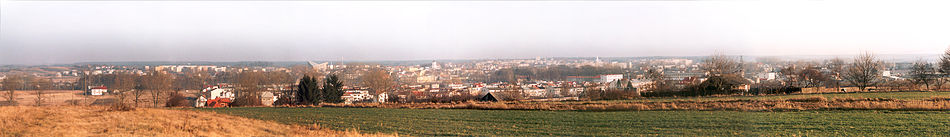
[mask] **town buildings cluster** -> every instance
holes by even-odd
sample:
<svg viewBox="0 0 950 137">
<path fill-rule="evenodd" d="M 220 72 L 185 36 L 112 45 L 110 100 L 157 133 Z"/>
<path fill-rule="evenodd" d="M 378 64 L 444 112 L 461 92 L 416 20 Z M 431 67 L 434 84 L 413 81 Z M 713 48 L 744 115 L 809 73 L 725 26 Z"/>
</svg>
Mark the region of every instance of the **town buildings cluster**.
<svg viewBox="0 0 950 137">
<path fill-rule="evenodd" d="M 499 93 L 518 90 L 520 98 L 529 99 L 575 99 L 590 90 L 624 89 L 635 92 L 647 92 L 654 80 L 649 78 L 649 70 L 661 73 L 665 82 L 679 88 L 705 80 L 708 74 L 701 69 L 702 57 L 666 57 L 632 58 L 537 58 L 531 59 L 513 59 L 450 61 L 435 61 L 410 65 L 390 65 L 373 63 L 343 62 L 324 62 L 312 61 L 295 65 L 143 65 L 70 65 L 18 67 L 7 67 L 0 69 L 0 80 L 11 74 L 26 74 L 38 78 L 54 79 L 55 87 L 62 89 L 85 90 L 91 95 L 108 95 L 108 80 L 93 80 L 91 76 L 122 74 L 145 75 L 150 72 L 158 72 L 180 77 L 191 75 L 203 76 L 202 83 L 205 89 L 190 89 L 190 87 L 179 87 L 180 90 L 193 91 L 195 100 L 206 100 L 222 97 L 234 97 L 220 94 L 234 93 L 235 74 L 246 72 L 268 72 L 285 74 L 285 76 L 268 80 L 280 81 L 261 86 L 269 96 L 265 98 L 265 102 L 276 102 L 282 91 L 293 90 L 296 80 L 303 75 L 309 75 L 321 78 L 328 73 L 341 76 L 346 86 L 343 98 L 348 102 L 376 102 L 426 100 L 463 96 L 473 99 L 481 98 L 490 93 Z M 827 61 L 796 62 L 792 61 L 769 62 L 765 61 L 748 61 L 741 57 L 736 57 L 741 67 L 741 77 L 752 84 L 773 81 L 787 81 L 788 77 L 783 75 L 783 69 L 800 65 L 807 65 L 831 76 L 836 76 Z M 371 69 L 382 69 L 388 73 L 393 83 L 391 88 L 373 94 L 372 89 L 361 80 L 363 74 Z M 584 70 L 592 67 L 606 70 L 580 73 L 553 72 L 550 77 L 532 76 L 524 73 L 540 75 L 541 72 L 519 72 L 514 68 L 574 68 Z M 906 79 L 911 63 L 907 62 L 892 62 L 886 64 L 882 76 L 887 79 Z M 510 76 L 501 76 L 507 68 L 511 72 Z"/>
</svg>

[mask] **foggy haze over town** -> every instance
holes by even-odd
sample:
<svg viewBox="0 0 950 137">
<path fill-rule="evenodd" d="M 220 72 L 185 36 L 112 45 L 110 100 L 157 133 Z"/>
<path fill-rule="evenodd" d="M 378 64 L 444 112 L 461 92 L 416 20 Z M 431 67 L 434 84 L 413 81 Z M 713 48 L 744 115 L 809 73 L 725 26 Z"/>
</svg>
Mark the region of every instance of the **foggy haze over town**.
<svg viewBox="0 0 950 137">
<path fill-rule="evenodd" d="M 497 59 L 548 57 L 626 57 L 649 56 L 705 56 L 715 51 L 730 55 L 762 56 L 809 55 L 851 56 L 863 52 L 902 55 L 911 54 L 936 55 L 949 45 L 950 20 L 943 15 L 950 10 L 941 6 L 947 4 L 875 2 L 855 3 L 836 1 L 782 2 L 715 2 L 611 1 L 577 2 L 564 1 L 542 2 L 517 1 L 513 2 L 427 1 L 396 2 L 282 1 L 273 2 L 255 1 L 221 2 L 213 1 L 139 1 L 63 1 L 47 2 L 25 1 L 3 1 L 0 21 L 0 64 L 20 64 L 33 65 L 87 62 L 146 61 L 279 61 L 342 60 L 363 61 L 394 60 Z"/>
</svg>

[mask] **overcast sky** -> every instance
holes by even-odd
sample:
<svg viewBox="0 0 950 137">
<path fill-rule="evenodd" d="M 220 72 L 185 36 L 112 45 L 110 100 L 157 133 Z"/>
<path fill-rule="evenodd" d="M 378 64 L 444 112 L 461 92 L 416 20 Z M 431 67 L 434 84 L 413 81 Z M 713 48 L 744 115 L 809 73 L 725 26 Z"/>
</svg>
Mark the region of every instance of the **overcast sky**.
<svg viewBox="0 0 950 137">
<path fill-rule="evenodd" d="M 451 1 L 371 1 L 349 2 L 317 1 L 118 1 L 6 1 L 0 3 L 0 64 L 54 64 L 99 61 L 277 61 L 338 60 L 342 57 L 347 60 L 413 60 L 550 57 L 685 56 L 708 55 L 716 51 L 738 55 L 847 55 L 867 51 L 879 54 L 939 54 L 950 45 L 950 2 L 930 3 L 873 3 L 857 1 L 783 2 L 718 1 L 714 2 L 682 1 L 667 2 L 647 1 L 599 1 L 577 2 L 557 1 L 473 2 Z"/>
</svg>

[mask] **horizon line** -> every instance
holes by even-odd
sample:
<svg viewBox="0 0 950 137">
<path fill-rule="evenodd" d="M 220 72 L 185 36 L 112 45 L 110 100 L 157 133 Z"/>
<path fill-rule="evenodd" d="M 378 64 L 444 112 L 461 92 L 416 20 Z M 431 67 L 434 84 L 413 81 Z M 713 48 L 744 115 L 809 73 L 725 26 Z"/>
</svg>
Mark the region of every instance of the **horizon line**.
<svg viewBox="0 0 950 137">
<path fill-rule="evenodd" d="M 270 63 L 293 62 L 306 62 L 310 61 L 321 62 L 354 62 L 358 63 L 381 62 L 401 62 L 424 61 L 465 61 L 488 60 L 510 60 L 533 59 L 540 57 L 544 59 L 573 58 L 633 58 L 656 57 L 680 57 L 689 58 L 710 56 L 708 55 L 703 55 L 699 56 L 693 55 L 691 56 L 566 56 L 544 57 L 546 56 L 530 57 L 504 58 L 458 58 L 436 59 L 414 59 L 374 60 L 357 59 L 355 60 L 329 60 L 325 59 L 315 60 L 251 60 L 229 61 L 214 61 L 204 60 L 182 61 L 141 60 L 139 61 L 86 61 L 67 63 L 37 64 L 6 64 L 0 63 L 0 66 L 45 66 L 68 65 L 90 64 L 103 63 L 192 63 L 196 62 L 215 63 L 231 63 L 254 62 L 266 62 Z M 818 55 L 753 55 L 731 54 L 726 54 L 726 56 L 756 57 L 786 57 L 790 56 L 807 57 L 836 57 L 840 56 L 846 58 L 849 56 L 859 55 L 858 54 Z M 928 54 L 875 54 L 878 55 L 882 55 L 886 56 L 895 55 L 930 55 Z M 934 57 L 941 54 L 933 54 Z"/>
</svg>

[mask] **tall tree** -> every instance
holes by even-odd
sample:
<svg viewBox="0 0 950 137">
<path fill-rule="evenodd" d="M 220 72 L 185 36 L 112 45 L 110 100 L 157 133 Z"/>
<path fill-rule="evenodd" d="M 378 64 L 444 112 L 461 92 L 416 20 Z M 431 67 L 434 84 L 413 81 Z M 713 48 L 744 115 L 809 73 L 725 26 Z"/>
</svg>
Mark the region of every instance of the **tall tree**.
<svg viewBox="0 0 950 137">
<path fill-rule="evenodd" d="M 935 71 L 932 64 L 922 60 L 919 60 L 914 63 L 912 68 L 910 72 L 911 80 L 915 85 L 925 85 L 925 89 L 929 90 L 930 88 L 930 84 L 934 81 Z"/>
<path fill-rule="evenodd" d="M 797 86 L 797 83 L 799 83 L 800 77 L 799 79 L 800 73 L 800 72 L 795 65 L 791 65 L 781 69 L 779 72 L 783 78 L 783 84 L 787 87 Z"/>
<path fill-rule="evenodd" d="M 829 60 L 826 67 L 830 70 L 832 74 L 830 76 L 829 80 L 836 89 L 840 88 L 840 84 L 842 80 L 842 74 L 844 70 L 844 67 L 847 65 L 843 59 L 836 57 L 830 60 Z"/>
<path fill-rule="evenodd" d="M 52 79 L 46 78 L 38 78 L 37 77 L 36 82 L 32 82 L 35 84 L 35 93 L 36 97 L 34 106 L 43 106 L 46 100 L 45 94 L 46 90 L 52 89 L 53 84 Z"/>
<path fill-rule="evenodd" d="M 720 53 L 716 53 L 704 59 L 700 67 L 711 76 L 719 76 L 729 74 L 736 74 L 740 72 L 740 66 L 739 62 L 732 58 Z"/>
<path fill-rule="evenodd" d="M 823 83 L 827 82 L 829 80 L 828 76 L 821 72 L 820 71 L 818 67 L 813 66 L 809 66 L 802 69 L 799 73 L 799 78 L 802 83 L 802 87 L 806 88 L 811 87 L 817 87 Z"/>
<path fill-rule="evenodd" d="M 173 78 L 167 74 L 161 72 L 155 71 L 150 72 L 142 78 L 143 89 L 147 90 L 150 95 L 152 104 L 153 102 L 153 107 L 158 107 L 162 102 L 166 100 L 168 94 L 171 89 L 171 85 L 173 81 Z"/>
<path fill-rule="evenodd" d="M 140 94 L 141 96 L 141 90 L 134 90 L 137 86 L 137 77 L 132 74 L 121 73 L 113 75 L 113 82 L 108 86 L 114 93 L 118 95 L 117 100 L 114 105 L 119 106 L 127 106 L 126 102 L 130 93 L 134 95 L 133 101 L 135 106 L 137 106 L 139 99 Z"/>
<path fill-rule="evenodd" d="M 647 76 L 648 78 L 651 82 L 649 90 L 654 92 L 661 91 L 668 91 L 672 90 L 671 87 L 665 79 L 665 77 L 662 71 L 655 69 L 649 69 L 647 72 Z"/>
<path fill-rule="evenodd" d="M 23 76 L 14 74 L 16 75 L 7 75 L 5 79 L 3 81 L 3 90 L 7 91 L 6 98 L 9 103 L 14 105 L 17 104 L 15 91 L 16 90 L 22 89 L 24 86 Z"/>
<path fill-rule="evenodd" d="M 337 75 L 335 75 L 331 74 L 325 78 L 322 90 L 323 91 L 322 96 L 324 97 L 324 101 L 326 102 L 333 103 L 338 103 L 343 102 L 342 96 L 344 93 L 343 85 L 343 81 L 341 81 Z"/>
<path fill-rule="evenodd" d="M 363 74 L 360 79 L 362 84 L 370 89 L 372 95 L 377 96 L 382 93 L 390 91 L 394 84 L 392 77 L 389 72 L 381 68 L 376 67 L 370 69 Z"/>
<path fill-rule="evenodd" d="M 262 89 L 259 87 L 262 83 L 262 79 L 264 79 L 263 73 L 259 72 L 243 72 L 239 74 L 237 82 L 238 84 L 238 91 L 234 93 L 236 93 L 234 104 L 238 106 L 257 106 L 262 105 L 261 96 Z"/>
<path fill-rule="evenodd" d="M 323 100 L 322 95 L 322 91 L 320 88 L 316 78 L 305 75 L 300 80 L 297 86 L 297 89 L 295 93 L 296 99 L 296 104 L 307 105 L 314 105 L 318 104 Z"/>
<path fill-rule="evenodd" d="M 707 74 L 707 80 L 700 84 L 702 85 L 698 92 L 699 95 L 709 95 L 723 91 L 731 90 L 735 87 L 745 83 L 744 79 L 740 76 L 741 74 L 741 70 L 740 63 L 733 58 L 724 55 L 720 53 L 717 53 L 710 56 L 703 60 L 701 67 Z"/>
<path fill-rule="evenodd" d="M 938 68 L 937 72 L 939 72 L 939 78 L 937 78 L 936 85 L 938 89 L 941 89 L 943 84 L 944 84 L 949 80 L 945 77 L 950 76 L 950 49 L 947 49 L 941 56 L 939 59 L 938 64 Z"/>
<path fill-rule="evenodd" d="M 866 88 L 869 87 L 875 86 L 880 83 L 881 71 L 882 65 L 881 61 L 876 59 L 875 55 L 868 53 L 864 53 L 854 58 L 854 61 L 847 68 L 845 72 L 844 79 L 853 85 L 858 87 L 862 91 L 866 91 Z"/>
<path fill-rule="evenodd" d="M 176 88 L 186 90 L 200 90 L 204 88 L 204 86 L 208 85 L 210 81 L 210 74 L 206 72 L 202 71 L 193 71 L 191 72 L 187 72 L 178 76 L 175 78 L 175 82 Z"/>
</svg>

